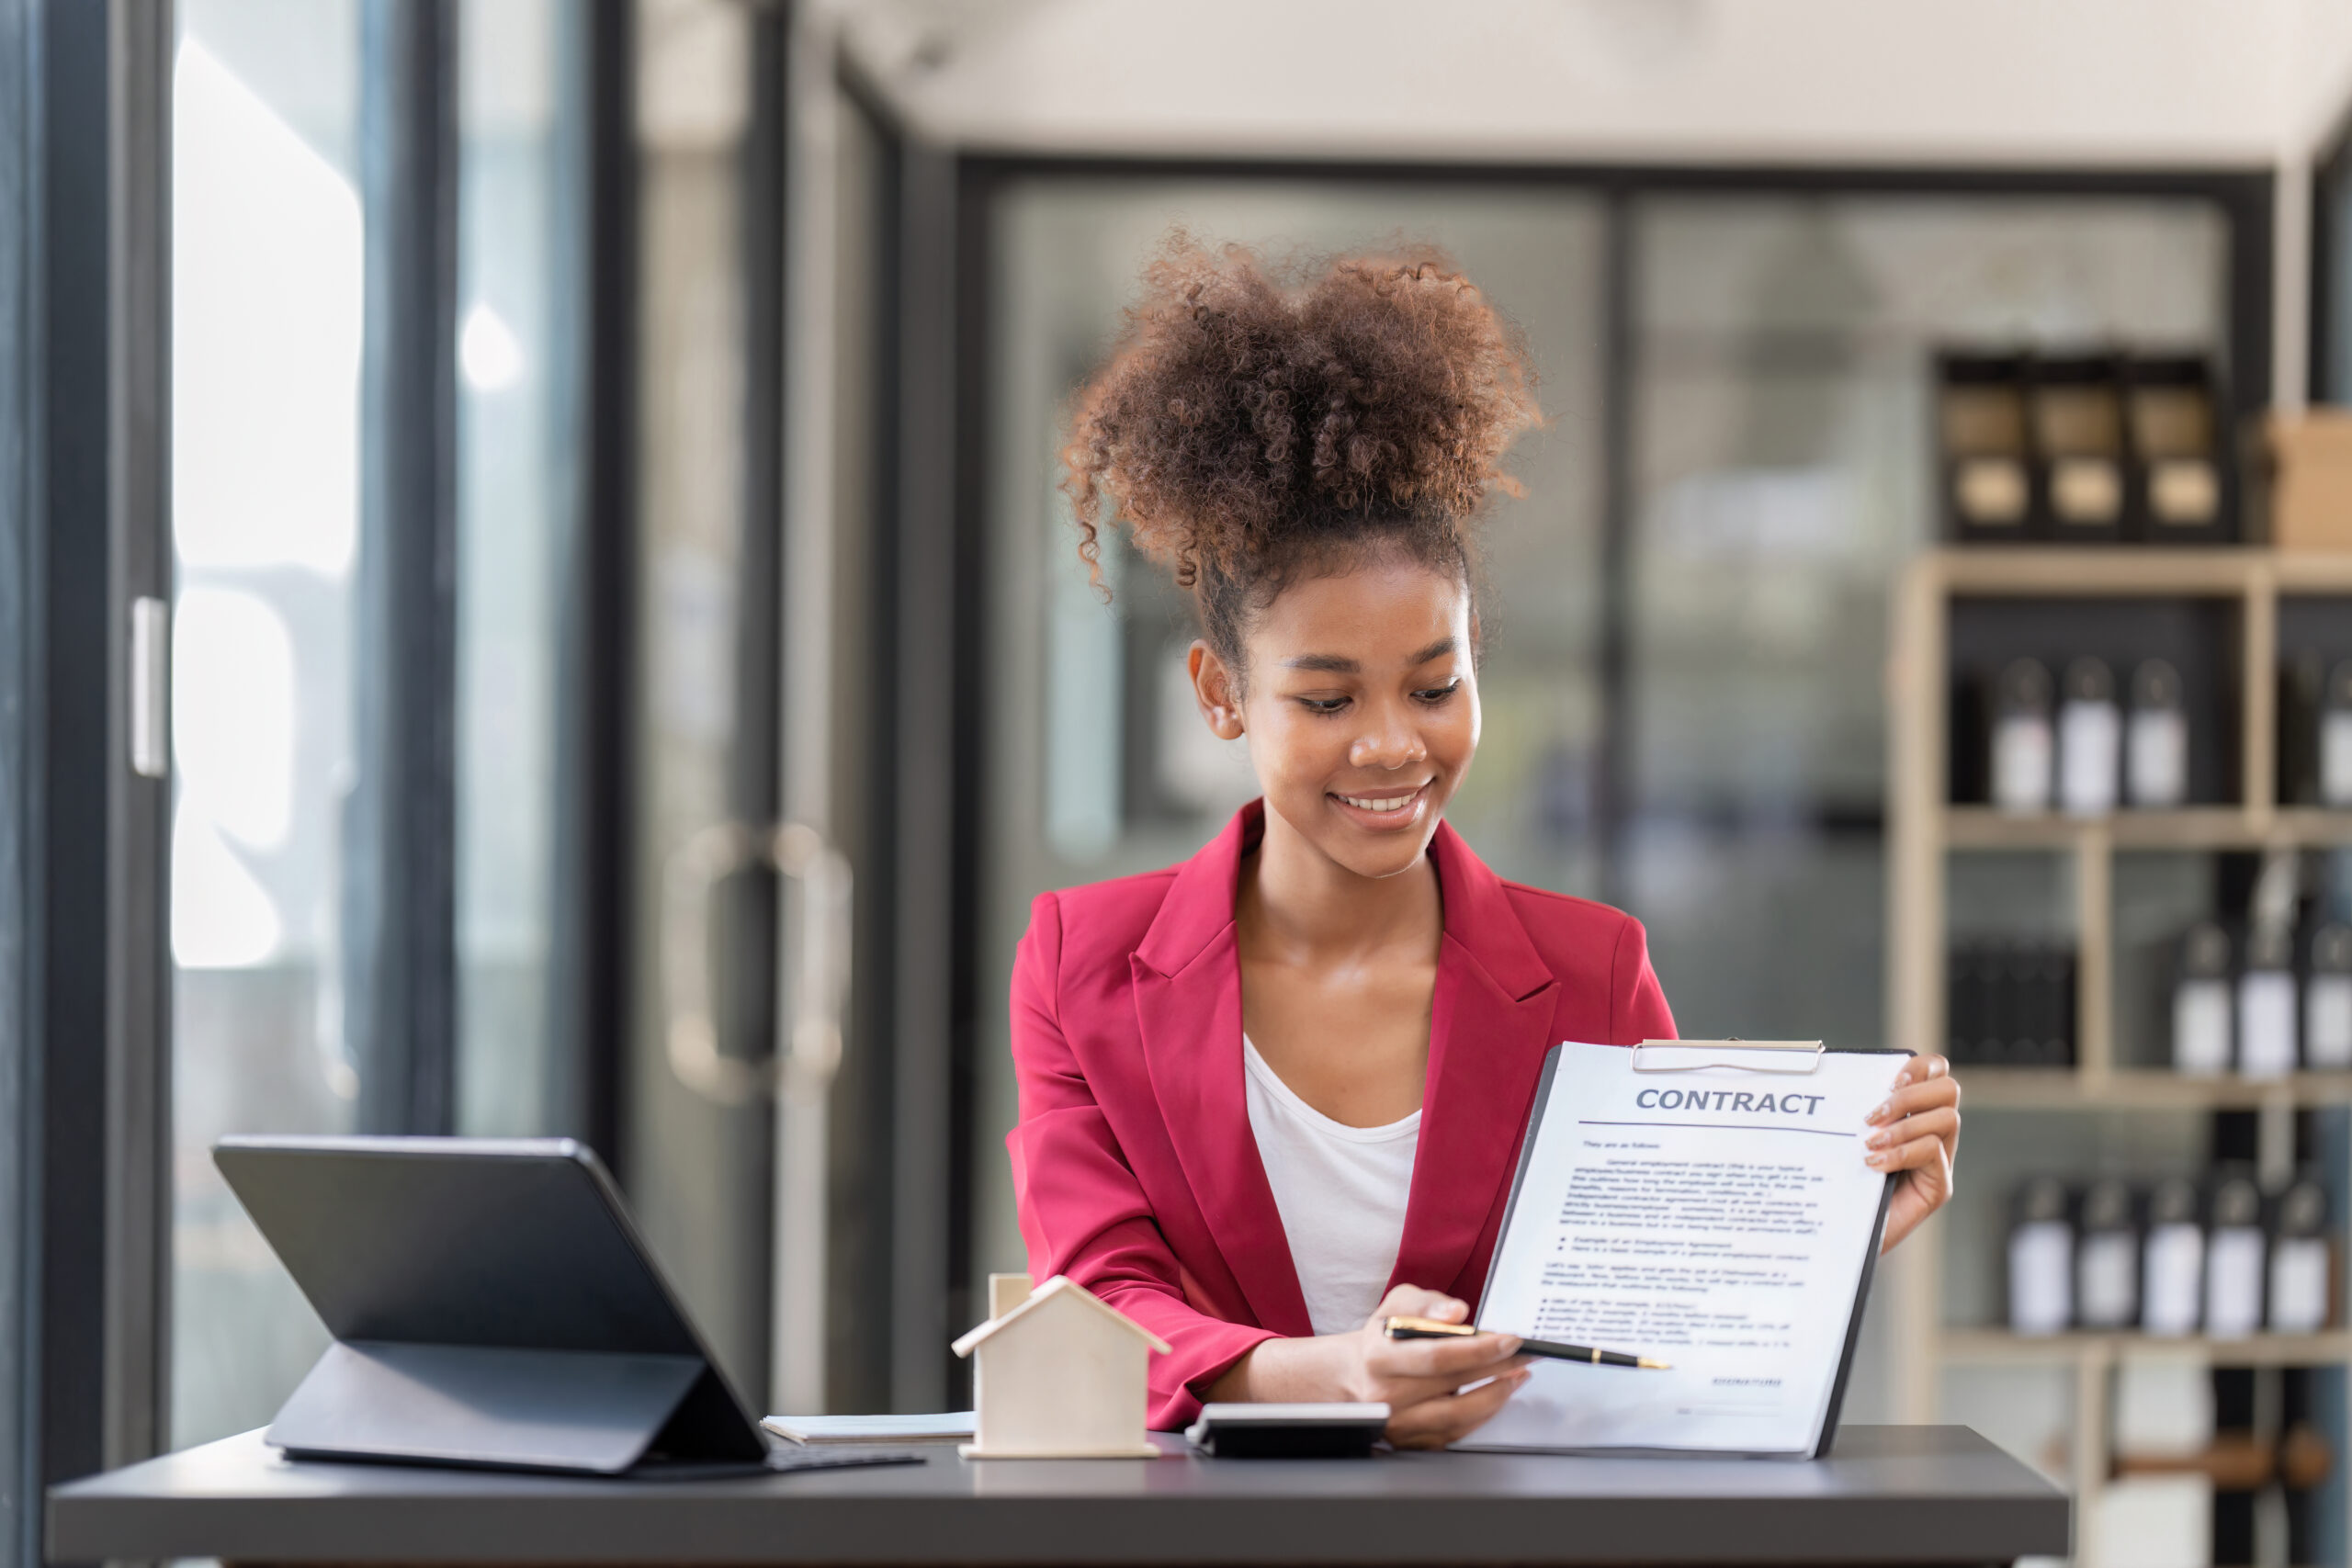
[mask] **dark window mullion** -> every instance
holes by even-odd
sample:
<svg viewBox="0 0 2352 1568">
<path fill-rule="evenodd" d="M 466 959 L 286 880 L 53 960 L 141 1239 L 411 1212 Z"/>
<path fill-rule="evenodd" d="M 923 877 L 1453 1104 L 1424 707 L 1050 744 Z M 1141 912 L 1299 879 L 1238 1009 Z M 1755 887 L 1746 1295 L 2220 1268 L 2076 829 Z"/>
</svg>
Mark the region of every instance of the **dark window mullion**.
<svg viewBox="0 0 2352 1568">
<path fill-rule="evenodd" d="M 133 761 L 133 600 L 173 603 L 174 562 L 169 508 L 171 89 L 175 7 L 166 3 L 105 7 L 115 29 L 110 54 L 110 535 L 107 788 L 110 838 L 108 946 L 107 1261 L 105 1459 L 115 1466 L 162 1452 L 168 1429 L 172 1193 L 171 1170 L 172 960 L 169 946 L 170 780 L 139 773 Z M 165 708 L 153 728 L 167 737 L 167 683 L 147 696 Z"/>
<path fill-rule="evenodd" d="M 455 903 L 457 128 L 456 0 L 362 0 L 360 170 L 367 217 L 359 571 L 355 677 L 356 782 L 345 815 L 343 858 L 346 1026 L 360 1079 L 360 1128 L 370 1133 L 448 1133 L 454 1126 L 456 987 Z"/>
<path fill-rule="evenodd" d="M 628 1152 L 622 1145 L 621 1094 L 633 1004 L 629 986 L 631 927 L 637 544 L 638 188 L 633 0 L 586 0 L 566 11 L 566 63 L 577 106 L 563 120 L 579 128 L 580 148 L 567 176 L 579 201 L 566 226 L 582 257 L 574 333 L 581 346 L 573 367 L 577 506 L 559 579 L 552 954 L 549 968 L 549 1037 L 558 1063 L 553 1123 L 588 1142 L 627 1181 Z"/>
</svg>

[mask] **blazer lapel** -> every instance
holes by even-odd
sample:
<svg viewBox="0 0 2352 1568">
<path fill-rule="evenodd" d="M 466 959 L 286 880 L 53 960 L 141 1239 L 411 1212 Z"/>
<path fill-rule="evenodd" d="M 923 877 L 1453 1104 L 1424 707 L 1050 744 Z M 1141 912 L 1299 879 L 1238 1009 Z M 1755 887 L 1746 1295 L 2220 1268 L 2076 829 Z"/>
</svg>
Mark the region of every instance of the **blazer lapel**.
<svg viewBox="0 0 2352 1568">
<path fill-rule="evenodd" d="M 1240 811 L 1217 838 L 1181 868 L 1151 927 L 1131 960 L 1137 1022 L 1149 1077 L 1180 1164 L 1222 1255 L 1261 1326 L 1290 1337 L 1313 1334 L 1281 1218 L 1250 1125 L 1241 1052 L 1242 1008 L 1234 916 L 1239 859 L 1262 830 L 1262 803 Z"/>
<path fill-rule="evenodd" d="M 1390 1283 L 1411 1282 L 1440 1291 L 1455 1289 L 1506 1198 L 1512 1167 L 1552 1028 L 1556 981 L 1511 908 L 1502 885 L 1448 825 L 1442 824 L 1430 848 L 1439 866 L 1445 926 L 1432 1008 L 1430 1050 L 1421 1125 L 1398 1257 Z"/>
</svg>

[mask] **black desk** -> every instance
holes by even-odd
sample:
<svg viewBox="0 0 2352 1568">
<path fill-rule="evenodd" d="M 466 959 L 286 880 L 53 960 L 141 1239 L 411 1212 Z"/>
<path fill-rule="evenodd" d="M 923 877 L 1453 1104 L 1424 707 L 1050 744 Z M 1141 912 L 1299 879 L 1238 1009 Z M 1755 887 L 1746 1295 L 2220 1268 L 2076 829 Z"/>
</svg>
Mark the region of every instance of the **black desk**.
<svg viewBox="0 0 2352 1568">
<path fill-rule="evenodd" d="M 1393 1455 L 1356 1461 L 1198 1460 L 1168 1437 L 1160 1461 L 961 1461 L 949 1444 L 926 1447 L 926 1464 L 697 1483 L 593 1482 L 518 1474 L 286 1461 L 250 1433 L 51 1490 L 47 1526 L 51 1560 L 219 1558 L 240 1562 L 606 1563 L 1330 1563 L 1991 1562 L 2069 1550 L 2069 1501 L 2061 1491 L 1965 1427 L 1849 1427 L 1826 1462 L 1611 1460 L 1442 1453 Z"/>
</svg>

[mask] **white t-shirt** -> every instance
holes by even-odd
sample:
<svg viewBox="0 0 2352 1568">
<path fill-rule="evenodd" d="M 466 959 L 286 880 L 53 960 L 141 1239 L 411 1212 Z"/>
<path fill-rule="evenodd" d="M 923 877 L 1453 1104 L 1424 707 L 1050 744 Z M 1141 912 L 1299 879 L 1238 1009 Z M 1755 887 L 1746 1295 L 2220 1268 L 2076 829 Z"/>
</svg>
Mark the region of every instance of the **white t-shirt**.
<svg viewBox="0 0 2352 1568">
<path fill-rule="evenodd" d="M 1277 1205 L 1314 1331 L 1321 1335 L 1361 1328 L 1383 1297 L 1398 1254 L 1422 1112 L 1383 1126 L 1360 1129 L 1339 1122 L 1313 1109 L 1282 1081 L 1245 1034 L 1243 1042 L 1248 1117 Z"/>
</svg>

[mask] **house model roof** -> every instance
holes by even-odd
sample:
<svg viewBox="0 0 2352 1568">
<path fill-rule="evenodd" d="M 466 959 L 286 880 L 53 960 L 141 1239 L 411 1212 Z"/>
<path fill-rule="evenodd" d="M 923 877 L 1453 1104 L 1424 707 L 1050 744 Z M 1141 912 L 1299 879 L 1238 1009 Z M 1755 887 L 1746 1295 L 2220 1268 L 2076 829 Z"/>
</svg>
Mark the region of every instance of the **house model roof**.
<svg viewBox="0 0 2352 1568">
<path fill-rule="evenodd" d="M 1068 1277 L 1057 1275 L 1046 1281 L 1018 1306 L 1004 1314 L 979 1325 L 954 1343 L 952 1349 L 963 1359 L 991 1337 L 1041 1307 L 1050 1300 L 1066 1295 L 1075 1298 L 1141 1339 L 1159 1354 L 1170 1353 L 1171 1346 Z"/>
</svg>

